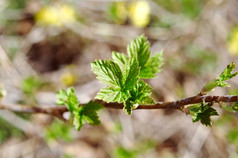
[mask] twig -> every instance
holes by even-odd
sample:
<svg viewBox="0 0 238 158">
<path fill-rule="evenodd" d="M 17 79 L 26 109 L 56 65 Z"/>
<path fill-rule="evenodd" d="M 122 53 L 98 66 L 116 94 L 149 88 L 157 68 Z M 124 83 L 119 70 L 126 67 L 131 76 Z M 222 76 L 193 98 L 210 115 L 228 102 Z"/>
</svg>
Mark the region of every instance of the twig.
<svg viewBox="0 0 238 158">
<path fill-rule="evenodd" d="M 65 122 L 67 122 L 67 120 L 63 117 L 63 113 L 68 111 L 66 107 L 62 106 L 43 107 L 37 107 L 22 105 L 8 105 L 0 104 L 0 109 L 6 109 L 14 112 L 27 113 L 34 114 L 39 113 L 51 115 L 56 117 Z"/>
<path fill-rule="evenodd" d="M 135 109 L 133 110 L 142 109 L 181 109 L 186 105 L 187 105 L 204 102 L 203 101 L 207 102 L 214 102 L 218 103 L 225 102 L 238 102 L 238 95 L 234 95 L 216 96 L 201 96 L 197 95 L 199 96 L 195 96 L 175 101 L 165 102 L 159 102 L 153 105 L 140 105 Z M 38 113 L 46 114 L 54 116 L 64 121 L 66 121 L 67 120 L 62 117 L 63 113 L 68 111 L 68 109 L 64 106 L 60 106 L 40 107 L 35 107 L 23 105 L 10 105 L 0 104 L 0 109 L 7 109 L 14 112 L 29 113 L 31 114 Z M 106 108 L 123 109 L 123 104 L 117 103 L 107 103 L 101 100 L 95 100 L 93 101 L 101 104 Z M 83 106 L 86 104 L 82 104 L 79 106 Z"/>
</svg>

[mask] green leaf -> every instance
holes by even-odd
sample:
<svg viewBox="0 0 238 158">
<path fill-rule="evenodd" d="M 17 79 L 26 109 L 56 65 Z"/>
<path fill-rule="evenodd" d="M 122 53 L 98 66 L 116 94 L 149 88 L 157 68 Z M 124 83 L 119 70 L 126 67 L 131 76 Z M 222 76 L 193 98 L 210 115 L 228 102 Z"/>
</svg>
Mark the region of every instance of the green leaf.
<svg viewBox="0 0 238 158">
<path fill-rule="evenodd" d="M 73 119 L 73 124 L 77 130 L 80 130 L 85 123 L 87 122 L 90 124 L 95 125 L 99 125 L 100 123 L 100 121 L 96 112 L 104 107 L 102 105 L 91 101 L 85 105 L 83 106 L 79 106 L 79 102 L 76 96 L 75 92 L 73 88 L 68 88 L 67 91 L 63 90 L 58 91 L 57 94 L 58 99 L 57 103 L 62 104 L 60 105 L 65 104 L 69 110 L 71 114 L 71 118 Z"/>
<path fill-rule="evenodd" d="M 80 107 L 75 111 L 73 113 L 73 124 L 75 128 L 79 131 L 80 131 L 80 130 L 84 124 L 82 116 L 80 115 L 80 111 L 82 111 L 82 107 Z"/>
<path fill-rule="evenodd" d="M 59 90 L 56 95 L 57 95 L 57 99 L 58 98 L 56 102 L 58 105 L 62 105 L 66 104 L 68 98 L 67 94 L 65 90 Z"/>
<path fill-rule="evenodd" d="M 123 102 L 129 98 L 130 96 L 130 95 L 129 91 L 125 90 L 126 91 L 121 91 L 120 89 L 116 89 L 111 87 L 106 86 L 108 87 L 105 87 L 100 90 L 95 98 L 98 99 L 103 100 L 109 103 L 110 102 L 119 102 L 119 103 Z"/>
<path fill-rule="evenodd" d="M 130 58 L 128 62 L 126 62 L 125 67 L 123 73 L 122 81 L 123 83 L 123 88 L 121 89 L 126 90 L 131 90 L 137 83 L 139 79 L 139 68 L 137 60 L 134 58 Z"/>
<path fill-rule="evenodd" d="M 78 101 L 77 97 L 73 88 L 68 88 L 67 93 L 68 98 L 66 104 L 66 105 L 70 112 L 72 112 L 76 109 L 77 109 L 79 105 L 79 101 Z"/>
<path fill-rule="evenodd" d="M 132 112 L 132 110 L 134 106 L 134 102 L 130 101 L 131 100 L 126 100 L 128 101 L 124 102 L 124 108 L 123 108 L 127 113 L 129 116 Z"/>
<path fill-rule="evenodd" d="M 128 90 L 133 89 L 136 84 L 139 78 L 139 66 L 137 61 L 136 58 L 130 58 L 130 59 L 125 55 L 121 53 L 119 53 L 113 52 L 112 57 L 115 62 L 119 65 L 122 71 L 123 76 L 122 77 L 122 82 L 123 86 L 121 87 L 123 91 L 124 89 Z"/>
<path fill-rule="evenodd" d="M 231 64 L 227 66 L 225 70 L 223 71 L 219 77 L 220 82 L 221 81 L 225 81 L 234 77 L 238 74 L 238 72 L 234 73 L 232 73 L 232 72 L 235 67 L 235 65 L 233 61 Z"/>
<path fill-rule="evenodd" d="M 143 35 L 141 35 L 133 41 L 131 43 L 128 47 L 127 50 L 129 58 L 136 58 L 139 63 L 140 70 L 140 74 L 139 77 L 142 78 L 147 79 L 156 77 L 156 75 L 155 74 L 161 71 L 160 67 L 162 66 L 162 50 L 161 52 L 156 54 L 151 58 L 149 57 L 151 56 L 150 45 L 145 36 Z"/>
<path fill-rule="evenodd" d="M 124 68 L 126 67 L 124 67 L 126 63 L 127 63 L 129 59 L 126 55 L 122 53 L 118 53 L 114 51 L 112 53 L 112 58 L 114 62 L 118 64 L 122 71 L 124 71 Z"/>
<path fill-rule="evenodd" d="M 223 71 L 219 77 L 219 79 L 215 79 L 208 82 L 201 91 L 200 93 L 203 95 L 204 95 L 213 90 L 217 87 L 227 87 L 230 85 L 227 83 L 223 81 L 226 81 L 234 77 L 238 74 L 238 72 L 232 73 L 232 72 L 235 67 L 235 65 L 233 61 L 231 64 L 226 67 L 224 71 Z"/>
<path fill-rule="evenodd" d="M 91 63 L 92 71 L 98 76 L 97 78 L 103 83 L 109 86 L 118 88 L 122 87 L 121 84 L 122 73 L 120 68 L 117 64 L 110 60 L 96 60 L 96 61 Z"/>
<path fill-rule="evenodd" d="M 131 92 L 130 90 L 131 97 L 129 98 L 135 102 L 135 103 L 147 105 L 145 104 L 153 104 L 155 103 L 153 99 L 149 96 L 151 96 L 151 89 L 152 89 L 148 84 L 143 81 L 139 81 L 139 82 L 136 86 Z"/>
<path fill-rule="evenodd" d="M 101 89 L 95 98 L 103 100 L 107 102 L 118 102 L 120 103 L 126 101 L 130 96 L 129 90 L 130 90 L 135 87 L 139 79 L 138 77 L 139 75 L 139 70 L 138 63 L 135 58 L 132 58 L 128 60 L 118 53 L 114 53 L 113 57 L 115 61 L 115 63 L 112 61 L 106 61 L 108 60 L 97 62 L 97 61 L 92 64 L 92 69 L 95 71 L 93 71 L 98 77 L 101 81 L 102 82 L 107 83 L 107 86 Z M 120 67 L 116 64 L 118 63 L 120 64 L 123 71 L 121 71 Z M 117 75 L 116 77 L 112 77 L 113 74 Z M 111 84 L 114 80 L 119 82 L 113 82 L 115 83 Z M 123 57 L 121 58 L 126 60 L 121 60 L 120 57 Z M 108 64 L 108 62 L 112 63 L 114 64 Z M 98 66 L 100 65 L 105 65 L 103 66 Z"/>
<path fill-rule="evenodd" d="M 128 45 L 127 50 L 129 58 L 137 58 L 138 62 L 139 62 L 139 66 L 142 67 L 147 63 L 150 57 L 151 51 L 148 49 L 150 49 L 150 45 L 148 41 L 147 42 L 147 38 L 143 35 L 142 35 L 138 37 L 129 44 L 131 45 Z"/>
<path fill-rule="evenodd" d="M 200 109 L 195 109 L 198 111 L 194 113 L 193 118 L 193 120 L 192 118 L 193 122 L 197 122 L 199 121 L 204 125 L 209 126 L 213 125 L 211 123 L 211 116 L 215 116 L 218 115 L 217 111 L 213 108 L 212 108 L 210 103 L 208 103 L 208 104 L 204 106 L 202 105 L 198 108 Z"/>
<path fill-rule="evenodd" d="M 82 114 L 85 116 L 86 120 L 90 123 L 88 124 L 95 125 L 99 125 L 100 123 L 100 121 L 96 111 L 100 110 L 104 107 L 102 105 L 91 101 L 83 107 Z"/>
<path fill-rule="evenodd" d="M 79 104 L 79 102 L 75 93 L 74 89 L 71 87 L 66 90 L 68 91 L 63 90 L 59 90 L 57 93 L 57 98 L 58 98 L 56 102 L 59 105 L 66 105 L 66 107 L 70 110 L 68 111 L 72 112 L 76 109 L 78 108 Z"/>
<path fill-rule="evenodd" d="M 83 106 L 79 107 L 77 111 L 74 112 L 74 116 L 73 123 L 76 129 L 79 130 L 81 129 L 83 125 L 87 122 L 92 125 L 99 125 L 100 123 L 99 116 L 98 118 L 97 111 L 103 108 L 104 107 L 100 104 L 90 101 L 90 102 Z"/>
<path fill-rule="evenodd" d="M 162 64 L 162 52 L 155 54 L 151 59 L 150 56 L 151 56 L 150 45 L 145 36 L 141 35 L 133 41 L 128 45 L 127 50 L 128 57 L 124 54 L 112 51 L 112 57 L 113 61 L 109 60 L 97 60 L 91 64 L 92 70 L 98 77 L 97 78 L 103 83 L 107 85 L 98 92 L 96 98 L 108 102 L 115 102 L 124 103 L 124 108 L 130 115 L 132 110 L 137 104 L 155 104 L 154 100 L 150 97 L 151 93 L 151 87 L 143 81 L 139 81 L 140 78 L 152 78 L 156 76 L 155 74 L 159 72 Z"/>
<path fill-rule="evenodd" d="M 146 78 L 144 79 L 148 78 L 147 79 L 156 77 L 156 73 L 160 72 L 161 71 L 161 67 L 163 63 L 163 57 L 162 59 L 163 51 L 160 51 L 162 52 L 156 54 L 151 58 L 150 59 L 145 65 L 144 67 L 141 67 L 140 76 L 140 78 Z"/>
</svg>

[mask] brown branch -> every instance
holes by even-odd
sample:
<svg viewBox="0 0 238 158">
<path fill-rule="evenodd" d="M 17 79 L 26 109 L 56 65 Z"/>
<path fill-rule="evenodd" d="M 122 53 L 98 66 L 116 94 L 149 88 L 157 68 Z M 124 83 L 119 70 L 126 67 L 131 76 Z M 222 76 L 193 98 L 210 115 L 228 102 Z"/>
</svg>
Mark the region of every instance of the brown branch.
<svg viewBox="0 0 238 158">
<path fill-rule="evenodd" d="M 133 110 L 142 109 L 181 109 L 186 105 L 194 104 L 197 103 L 201 103 L 204 101 L 208 103 L 209 102 L 214 102 L 218 103 L 225 102 L 237 102 L 238 100 L 238 95 L 217 96 L 202 96 L 198 95 L 193 97 L 185 98 L 180 100 L 167 102 L 159 102 L 153 105 L 140 105 L 135 109 Z M 66 121 L 62 116 L 64 112 L 66 112 L 69 110 L 64 106 L 57 106 L 39 107 L 35 107 L 23 105 L 8 105 L 0 104 L 0 109 L 6 109 L 14 112 L 29 113 L 33 114 L 35 113 L 39 113 L 51 115 L 57 117 L 62 120 Z M 95 100 L 93 101 L 101 104 L 106 108 L 122 109 L 123 108 L 123 104 L 117 103 L 107 103 L 101 100 Z M 79 106 L 83 106 L 86 104 L 82 104 Z"/>
<path fill-rule="evenodd" d="M 25 105 L 9 105 L 1 104 L 0 102 L 0 109 L 6 109 L 14 112 L 25 113 L 31 113 L 29 114 L 39 113 L 51 115 L 56 117 L 65 122 L 67 122 L 68 121 L 64 118 L 63 117 L 63 113 L 68 111 L 68 109 L 64 106 L 58 106 L 42 107 L 35 107 L 28 105 L 29 106 Z"/>
</svg>

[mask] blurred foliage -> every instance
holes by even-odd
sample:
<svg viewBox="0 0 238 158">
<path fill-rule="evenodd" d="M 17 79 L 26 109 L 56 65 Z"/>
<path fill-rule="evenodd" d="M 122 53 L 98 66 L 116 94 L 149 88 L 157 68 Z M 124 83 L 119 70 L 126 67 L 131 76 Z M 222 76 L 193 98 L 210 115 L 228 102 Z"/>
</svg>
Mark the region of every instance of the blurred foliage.
<svg viewBox="0 0 238 158">
<path fill-rule="evenodd" d="M 19 138 L 23 138 L 24 137 L 24 133 L 22 131 L 8 123 L 8 122 L 4 120 L 0 117 L 0 144 L 7 140 L 9 138 L 15 137 Z"/>
<path fill-rule="evenodd" d="M 231 95 L 238 95 L 238 88 L 236 88 L 232 87 L 228 89 L 228 94 Z"/>
<path fill-rule="evenodd" d="M 107 11 L 107 12 L 109 19 L 118 24 L 124 24 L 126 22 L 127 18 L 127 11 L 125 2 L 114 2 L 112 3 L 111 3 Z"/>
<path fill-rule="evenodd" d="M 207 74 L 208 74 L 216 69 L 217 65 L 217 58 L 216 54 L 208 50 L 200 48 L 198 46 L 190 44 L 188 44 L 184 49 L 182 52 L 184 53 L 182 54 L 177 54 L 172 56 L 166 59 L 168 63 L 173 69 L 178 70 L 191 74 L 197 75 L 202 74 L 202 75 Z"/>
<path fill-rule="evenodd" d="M 76 158 L 76 156 L 69 154 L 65 154 L 64 153 L 63 158 Z"/>
<path fill-rule="evenodd" d="M 222 106 L 223 109 L 229 112 L 238 112 L 238 102 L 235 102 L 235 103 L 228 105 Z"/>
<path fill-rule="evenodd" d="M 35 76 L 30 76 L 28 77 L 27 77 L 21 81 L 20 85 L 20 89 L 22 90 L 25 95 L 23 96 L 22 100 L 19 100 L 19 103 L 32 105 L 36 105 L 37 103 L 37 101 L 35 97 L 36 92 L 41 88 L 47 84 L 44 82 L 39 78 Z"/>
<path fill-rule="evenodd" d="M 39 78 L 34 76 L 30 76 L 22 80 L 21 84 L 20 82 L 20 87 L 23 92 L 28 95 L 33 95 L 39 88 L 43 87 L 45 83 Z"/>
<path fill-rule="evenodd" d="M 157 3 L 165 8 L 170 11 L 174 13 L 179 13 L 183 14 L 188 17 L 192 19 L 196 17 L 200 12 L 205 1 L 205 0 L 173 0 L 156 0 Z"/>
<path fill-rule="evenodd" d="M 212 72 L 216 67 L 217 65 L 217 58 L 216 54 L 207 50 L 202 49 L 197 46 L 193 45 L 188 45 L 185 49 L 185 53 L 187 61 L 186 66 L 184 64 L 184 68 L 188 70 L 189 73 L 198 74 L 202 73 L 205 69 L 207 71 L 206 73 Z"/>
<path fill-rule="evenodd" d="M 227 46 L 230 54 L 233 55 L 238 55 L 238 27 L 235 27 L 231 32 L 229 37 L 228 39 Z"/>
<path fill-rule="evenodd" d="M 40 25 L 47 26 L 61 26 L 65 24 L 70 24 L 75 21 L 76 21 L 76 14 L 72 6 L 66 5 L 55 4 L 51 4 L 44 7 L 36 14 L 35 18 L 36 22 Z"/>
<path fill-rule="evenodd" d="M 51 142 L 60 141 L 67 142 L 71 142 L 73 140 L 72 133 L 72 126 L 66 124 L 61 121 L 55 119 L 45 130 L 45 135 L 46 139 L 49 143 Z"/>
<path fill-rule="evenodd" d="M 122 132 L 122 126 L 120 122 L 118 121 L 113 122 L 113 125 L 109 128 L 109 132 L 113 134 L 118 134 Z"/>
<path fill-rule="evenodd" d="M 219 119 L 214 122 L 214 127 L 218 134 L 219 133 L 220 133 L 220 137 L 223 137 L 223 139 L 226 139 L 228 144 L 227 143 L 227 148 L 234 147 L 237 149 L 238 149 L 238 130 L 237 125 L 238 127 L 237 121 L 237 117 L 235 113 L 225 112 L 224 111 L 223 116 L 219 117 Z M 230 157 L 234 157 L 234 153 L 231 152 L 229 153 Z M 236 154 L 235 158 L 237 156 L 237 152 Z"/>
<path fill-rule="evenodd" d="M 28 0 L 9 0 L 8 3 L 9 1 L 8 6 L 8 8 L 11 9 L 21 9 L 25 8 L 25 7 L 27 3 L 27 1 L 30 1 Z"/>
<path fill-rule="evenodd" d="M 138 143 L 133 147 L 135 148 L 126 148 L 122 146 L 119 146 L 113 151 L 112 156 L 114 158 L 136 158 L 140 156 L 141 156 L 146 153 L 146 151 L 155 147 L 156 143 L 150 140 L 146 140 L 148 141 L 142 141 Z"/>
<path fill-rule="evenodd" d="M 231 128 L 227 134 L 227 138 L 229 142 L 237 146 L 238 148 L 238 128 L 237 127 L 233 127 L 232 130 Z"/>
</svg>

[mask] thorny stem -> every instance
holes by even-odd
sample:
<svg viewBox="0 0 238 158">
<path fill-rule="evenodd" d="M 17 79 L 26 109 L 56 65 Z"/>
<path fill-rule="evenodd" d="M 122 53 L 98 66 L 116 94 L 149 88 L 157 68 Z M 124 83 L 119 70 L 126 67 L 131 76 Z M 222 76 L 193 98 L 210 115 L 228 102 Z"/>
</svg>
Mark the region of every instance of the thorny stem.
<svg viewBox="0 0 238 158">
<path fill-rule="evenodd" d="M 204 96 L 198 95 L 193 97 L 185 98 L 180 100 L 167 102 L 157 102 L 156 104 L 152 105 L 140 105 L 135 109 L 133 110 L 142 109 L 180 109 L 180 110 L 186 105 L 194 104 L 197 103 L 201 103 L 204 101 L 208 103 L 209 102 L 214 102 L 218 103 L 225 102 L 237 102 L 238 100 L 238 95 L 234 95 L 216 96 Z M 66 122 L 67 122 L 67 120 L 63 118 L 63 113 L 68 111 L 68 109 L 64 106 L 57 106 L 39 107 L 35 107 L 23 105 L 5 105 L 0 103 L 0 109 L 6 109 L 14 112 L 29 113 L 31 114 L 38 113 L 46 114 L 54 116 Z M 122 109 L 123 108 L 123 104 L 112 102 L 114 103 L 107 103 L 101 100 L 95 100 L 93 101 L 101 104 L 106 108 Z M 79 106 L 83 106 L 86 104 L 82 104 Z"/>
</svg>

